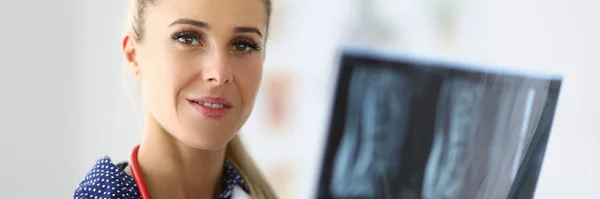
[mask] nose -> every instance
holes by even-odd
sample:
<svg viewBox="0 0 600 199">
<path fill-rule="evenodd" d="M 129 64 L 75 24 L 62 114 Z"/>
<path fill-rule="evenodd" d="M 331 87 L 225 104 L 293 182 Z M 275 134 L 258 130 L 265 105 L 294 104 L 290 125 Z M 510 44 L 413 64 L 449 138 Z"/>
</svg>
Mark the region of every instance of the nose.
<svg viewBox="0 0 600 199">
<path fill-rule="evenodd" d="M 233 81 L 233 73 L 228 63 L 227 59 L 227 55 L 215 52 L 210 55 L 205 57 L 202 76 L 203 80 L 208 83 L 216 86 L 225 84 Z"/>
</svg>

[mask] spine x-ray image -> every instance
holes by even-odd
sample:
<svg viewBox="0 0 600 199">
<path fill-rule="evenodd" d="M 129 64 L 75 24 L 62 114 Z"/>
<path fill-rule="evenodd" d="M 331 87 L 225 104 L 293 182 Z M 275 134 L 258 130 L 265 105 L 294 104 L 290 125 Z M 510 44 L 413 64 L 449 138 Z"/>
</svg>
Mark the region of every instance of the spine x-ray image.
<svg viewBox="0 0 600 199">
<path fill-rule="evenodd" d="M 548 134 L 555 107 L 560 82 L 539 78 L 489 74 L 475 71 L 464 71 L 446 68 L 412 66 L 398 67 L 391 63 L 375 62 L 371 64 L 354 60 L 342 70 L 336 98 L 336 106 L 326 154 L 318 198 L 437 199 L 479 199 L 530 198 L 534 194 L 521 192 L 533 192 L 539 171 L 525 172 L 533 175 L 519 177 L 519 171 L 525 162 L 530 144 L 537 134 Z M 531 184 L 528 189 L 511 195 L 516 185 L 527 186 L 514 181 L 526 181 Z M 542 161 L 533 162 L 528 168 L 538 171 Z M 537 159 L 544 153 L 537 152 Z M 545 150 L 544 146 L 535 150 Z M 543 119 L 543 114 L 550 115 Z"/>
</svg>

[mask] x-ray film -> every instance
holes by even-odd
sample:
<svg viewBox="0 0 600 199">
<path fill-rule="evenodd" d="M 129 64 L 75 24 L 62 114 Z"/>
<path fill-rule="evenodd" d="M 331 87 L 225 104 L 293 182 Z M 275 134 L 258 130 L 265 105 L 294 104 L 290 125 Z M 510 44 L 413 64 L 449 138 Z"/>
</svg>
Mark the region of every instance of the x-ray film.
<svg viewBox="0 0 600 199">
<path fill-rule="evenodd" d="M 562 80 L 559 76 L 546 74 L 498 69 L 399 55 L 365 48 L 348 48 L 342 52 L 331 121 L 317 194 L 317 198 L 396 199 L 528 199 L 533 197 L 550 132 Z"/>
</svg>

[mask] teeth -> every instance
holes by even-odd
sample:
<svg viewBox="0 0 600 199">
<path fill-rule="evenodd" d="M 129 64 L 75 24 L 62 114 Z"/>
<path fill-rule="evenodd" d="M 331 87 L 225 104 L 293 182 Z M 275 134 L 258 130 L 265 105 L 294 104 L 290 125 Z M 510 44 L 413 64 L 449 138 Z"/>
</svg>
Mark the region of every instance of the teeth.
<svg viewBox="0 0 600 199">
<path fill-rule="evenodd" d="M 206 102 L 202 103 L 198 103 L 206 107 L 213 108 L 222 108 L 225 106 L 222 104 L 214 104 Z"/>
</svg>

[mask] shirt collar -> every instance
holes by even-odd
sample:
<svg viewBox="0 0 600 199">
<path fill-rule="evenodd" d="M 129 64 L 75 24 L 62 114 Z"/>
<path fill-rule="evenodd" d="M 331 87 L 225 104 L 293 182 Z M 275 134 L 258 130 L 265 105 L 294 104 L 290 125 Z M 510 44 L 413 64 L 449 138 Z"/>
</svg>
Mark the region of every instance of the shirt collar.
<svg viewBox="0 0 600 199">
<path fill-rule="evenodd" d="M 137 186 L 134 182 L 133 178 L 122 170 L 129 164 L 126 162 L 115 165 L 108 156 L 104 157 L 99 159 L 91 170 L 87 174 L 84 180 L 78 186 L 74 194 L 74 198 L 93 198 L 97 196 L 104 198 L 118 198 L 124 196 L 132 197 L 136 199 L 141 199 Z M 230 199 L 236 185 L 247 193 L 250 193 L 249 189 L 245 181 L 229 160 L 224 160 L 223 172 L 224 190 L 217 199 Z"/>
<path fill-rule="evenodd" d="M 246 183 L 242 177 L 228 160 L 225 160 L 224 165 L 224 169 L 223 176 L 224 174 L 225 187 L 223 192 L 220 196 L 219 199 L 229 199 L 234 189 L 234 186 L 238 186 L 247 193 L 250 193 L 249 189 Z"/>
</svg>

